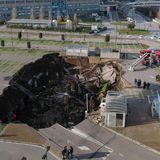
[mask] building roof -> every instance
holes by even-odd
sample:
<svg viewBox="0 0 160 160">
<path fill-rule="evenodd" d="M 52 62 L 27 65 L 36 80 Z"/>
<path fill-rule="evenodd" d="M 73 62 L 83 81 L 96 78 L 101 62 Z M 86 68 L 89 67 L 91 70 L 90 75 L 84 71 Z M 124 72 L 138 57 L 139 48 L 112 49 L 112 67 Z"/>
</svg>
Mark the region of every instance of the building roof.
<svg viewBox="0 0 160 160">
<path fill-rule="evenodd" d="M 51 20 L 47 20 L 35 19 L 12 19 L 6 22 L 9 24 L 50 24 L 53 22 Z"/>
<path fill-rule="evenodd" d="M 127 102 L 126 98 L 123 93 L 122 93 L 118 91 L 108 91 L 106 97 L 106 110 L 107 112 L 111 112 L 126 113 L 127 115 Z"/>
</svg>

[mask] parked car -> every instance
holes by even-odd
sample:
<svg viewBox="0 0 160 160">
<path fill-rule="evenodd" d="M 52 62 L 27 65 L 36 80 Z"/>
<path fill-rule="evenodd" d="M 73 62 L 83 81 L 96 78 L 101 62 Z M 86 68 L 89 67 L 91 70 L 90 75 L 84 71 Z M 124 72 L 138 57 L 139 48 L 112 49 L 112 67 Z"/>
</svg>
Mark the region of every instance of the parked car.
<svg viewBox="0 0 160 160">
<path fill-rule="evenodd" d="M 155 40 L 160 41 L 160 37 L 159 37 Z"/>
<path fill-rule="evenodd" d="M 139 39 L 143 39 L 145 37 L 143 35 L 139 35 L 138 37 Z"/>
<path fill-rule="evenodd" d="M 155 40 L 158 38 L 156 35 L 152 35 L 151 34 L 150 39 Z"/>
</svg>

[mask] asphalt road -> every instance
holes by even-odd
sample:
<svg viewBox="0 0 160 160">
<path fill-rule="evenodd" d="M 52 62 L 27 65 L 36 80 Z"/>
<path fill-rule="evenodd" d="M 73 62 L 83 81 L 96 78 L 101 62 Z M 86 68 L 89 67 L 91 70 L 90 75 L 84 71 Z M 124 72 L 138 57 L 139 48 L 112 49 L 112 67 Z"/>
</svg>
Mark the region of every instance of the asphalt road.
<svg viewBox="0 0 160 160">
<path fill-rule="evenodd" d="M 41 147 L 30 146 L 21 144 L 9 143 L 4 142 L 0 142 L 0 160 L 21 160 L 24 155 L 27 159 L 28 160 L 41 160 L 43 155 L 45 154 L 45 149 L 44 149 Z M 49 153 L 48 152 L 48 157 L 47 157 L 48 159 L 46 160 L 57 160 L 54 156 Z"/>
<path fill-rule="evenodd" d="M 124 138 L 117 134 L 110 131 L 106 128 L 101 127 L 88 120 L 86 120 L 79 124 L 80 125 L 75 126 L 75 130 L 79 131 L 79 134 L 85 133 L 85 134 L 89 135 L 96 140 L 100 141 L 101 142 L 111 148 L 114 151 L 109 155 L 108 159 L 117 160 L 159 160 L 160 158 L 160 154 L 155 153 L 145 148 L 140 146 L 125 138 Z"/>
<path fill-rule="evenodd" d="M 98 160 L 104 160 L 107 155 L 109 155 L 110 149 L 103 144 L 104 143 L 100 143 L 93 141 L 92 141 L 87 138 L 81 137 L 64 128 L 58 124 L 56 124 L 48 128 L 42 129 L 40 129 L 40 134 L 41 134 L 47 138 L 50 142 L 50 144 L 57 144 L 61 150 L 62 150 L 64 146 L 68 146 L 72 145 L 74 149 L 74 153 L 75 159 L 85 160 L 89 159 Z"/>
</svg>

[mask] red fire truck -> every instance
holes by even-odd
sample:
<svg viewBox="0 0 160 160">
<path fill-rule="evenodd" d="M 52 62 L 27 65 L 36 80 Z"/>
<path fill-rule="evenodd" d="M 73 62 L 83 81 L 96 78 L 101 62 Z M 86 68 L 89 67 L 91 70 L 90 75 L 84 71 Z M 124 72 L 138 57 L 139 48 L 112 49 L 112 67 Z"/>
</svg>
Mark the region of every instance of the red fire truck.
<svg viewBox="0 0 160 160">
<path fill-rule="evenodd" d="M 160 49 L 147 49 L 145 50 L 141 50 L 139 54 L 140 54 L 140 57 L 144 55 L 146 53 L 151 53 L 149 54 L 142 60 L 142 64 L 145 65 L 149 65 L 151 60 L 153 64 L 157 64 L 158 63 L 159 65 L 160 61 Z"/>
</svg>

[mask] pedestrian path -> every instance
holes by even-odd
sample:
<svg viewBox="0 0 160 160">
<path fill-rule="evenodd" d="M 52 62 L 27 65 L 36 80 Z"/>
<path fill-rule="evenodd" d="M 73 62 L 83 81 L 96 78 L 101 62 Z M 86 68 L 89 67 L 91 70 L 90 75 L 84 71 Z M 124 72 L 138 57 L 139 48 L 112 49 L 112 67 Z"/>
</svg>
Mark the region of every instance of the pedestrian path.
<svg viewBox="0 0 160 160">
<path fill-rule="evenodd" d="M 39 132 L 42 135 L 46 138 L 47 138 L 51 145 L 54 144 L 58 145 L 61 150 L 66 146 L 68 147 L 71 146 L 74 148 L 74 154 L 73 152 L 74 158 L 73 158 L 74 160 L 79 159 L 77 160 L 83 159 L 88 160 L 86 159 L 100 160 L 104 160 L 105 157 L 109 155 L 111 149 L 105 145 L 105 144 L 94 139 L 87 135 L 80 132 L 76 132 L 76 130 L 74 130 L 74 132 L 63 127 L 58 124 L 54 124 L 54 125 L 48 128 L 40 129 Z"/>
<path fill-rule="evenodd" d="M 136 88 L 125 88 L 127 89 L 123 90 L 123 92 L 126 97 L 126 98 L 135 99 L 147 99 L 149 95 L 150 96 L 155 94 L 155 91 L 151 89 L 147 90 L 148 89 Z"/>
</svg>

